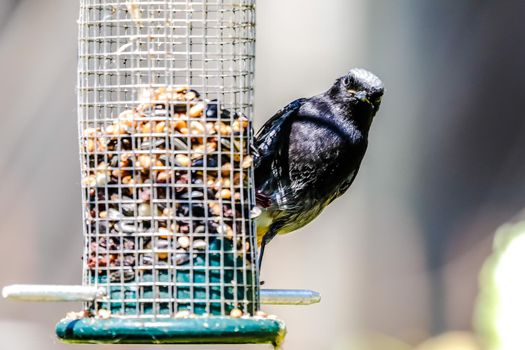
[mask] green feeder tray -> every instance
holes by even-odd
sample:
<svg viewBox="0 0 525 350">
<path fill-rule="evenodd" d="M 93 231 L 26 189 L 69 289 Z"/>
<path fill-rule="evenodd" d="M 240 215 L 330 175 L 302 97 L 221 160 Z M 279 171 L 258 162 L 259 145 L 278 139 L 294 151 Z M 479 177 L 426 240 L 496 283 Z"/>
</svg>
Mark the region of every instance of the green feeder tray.
<svg viewBox="0 0 525 350">
<path fill-rule="evenodd" d="M 59 322 L 56 327 L 56 334 L 63 341 L 69 343 L 100 343 L 123 344 L 265 344 L 272 344 L 277 347 L 282 341 L 286 332 L 284 323 L 276 319 L 254 318 L 208 317 L 184 318 L 171 318 L 152 320 L 141 318 L 115 318 L 106 319 L 86 318 L 73 320 L 65 319 Z"/>
</svg>

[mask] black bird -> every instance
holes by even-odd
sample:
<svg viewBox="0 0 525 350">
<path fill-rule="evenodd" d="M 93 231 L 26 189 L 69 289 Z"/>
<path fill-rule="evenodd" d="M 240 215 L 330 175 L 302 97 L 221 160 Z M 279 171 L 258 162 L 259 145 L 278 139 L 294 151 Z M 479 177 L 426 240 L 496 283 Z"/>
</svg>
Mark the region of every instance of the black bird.
<svg viewBox="0 0 525 350">
<path fill-rule="evenodd" d="M 369 129 L 373 119 L 379 108 L 384 90 L 382 81 L 367 70 L 355 68 L 337 80 L 330 89 L 319 95 L 294 101 L 275 114 L 261 129 L 256 136 L 254 163 L 257 207 L 261 210 L 257 219 L 257 243 L 260 247 L 259 264 L 260 269 L 265 247 L 277 234 L 286 234 L 304 226 L 317 217 L 326 206 L 346 191 L 355 179 L 367 147 Z"/>
</svg>

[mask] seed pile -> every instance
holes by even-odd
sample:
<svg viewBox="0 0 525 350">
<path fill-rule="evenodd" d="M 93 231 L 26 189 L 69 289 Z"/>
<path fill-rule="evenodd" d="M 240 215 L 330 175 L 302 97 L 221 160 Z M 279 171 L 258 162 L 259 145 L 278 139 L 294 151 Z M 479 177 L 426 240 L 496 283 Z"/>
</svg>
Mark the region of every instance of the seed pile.
<svg viewBox="0 0 525 350">
<path fill-rule="evenodd" d="M 194 89 L 165 87 L 146 92 L 142 103 L 135 108 L 124 111 L 114 120 L 98 121 L 81 129 L 82 177 L 86 215 L 87 251 L 86 268 L 92 281 L 104 279 L 114 282 L 140 281 L 143 272 L 162 266 L 181 266 L 191 264 L 192 258 L 210 251 L 212 243 L 217 239 L 228 241 L 245 266 L 250 266 L 251 258 L 249 241 L 245 233 L 249 228 L 249 193 L 245 189 L 252 163 L 247 140 L 250 132 L 249 123 L 245 117 L 221 108 L 216 101 L 205 101 Z"/>
</svg>

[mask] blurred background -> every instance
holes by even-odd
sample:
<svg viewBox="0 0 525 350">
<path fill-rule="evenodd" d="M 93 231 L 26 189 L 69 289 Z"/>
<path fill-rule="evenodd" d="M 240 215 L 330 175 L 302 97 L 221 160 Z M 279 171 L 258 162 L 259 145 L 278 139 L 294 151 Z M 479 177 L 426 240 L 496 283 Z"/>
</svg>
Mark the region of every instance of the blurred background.
<svg viewBox="0 0 525 350">
<path fill-rule="evenodd" d="M 305 307 L 273 307 L 265 309 L 286 321 L 288 328 L 285 350 L 342 350 L 453 349 L 438 345 L 450 336 L 463 346 L 456 349 L 478 349 L 470 335 L 481 267 L 490 253 L 495 229 L 525 206 L 525 119 L 521 107 L 525 100 L 525 20 L 525 2 L 517 0 L 448 0 L 442 1 L 400 0 L 264 0 L 257 3 L 256 123 L 257 127 L 292 99 L 319 93 L 354 65 L 370 69 L 383 79 L 387 91 L 371 132 L 369 149 L 356 182 L 347 194 L 333 203 L 317 220 L 294 234 L 276 239 L 268 247 L 262 278 L 269 288 L 306 288 L 320 291 L 323 297 L 321 304 Z M 81 281 L 82 228 L 76 118 L 76 21 L 78 14 L 78 0 L 0 0 L 0 233 L 0 285 L 23 283 L 75 284 Z M 81 305 L 16 303 L 0 300 L 0 336 L 7 349 L 71 349 L 75 346 L 59 344 L 54 335 L 54 324 L 68 311 L 79 309 Z M 118 350 L 124 346 L 97 346 Z M 238 349 L 262 348 L 246 346 Z"/>
</svg>

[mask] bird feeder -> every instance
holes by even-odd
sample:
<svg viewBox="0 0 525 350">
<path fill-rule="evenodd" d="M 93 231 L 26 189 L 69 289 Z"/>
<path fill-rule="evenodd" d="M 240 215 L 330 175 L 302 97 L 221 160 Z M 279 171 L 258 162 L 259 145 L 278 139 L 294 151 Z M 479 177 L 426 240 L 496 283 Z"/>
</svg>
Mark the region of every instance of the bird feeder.
<svg viewBox="0 0 525 350">
<path fill-rule="evenodd" d="M 282 322 L 259 311 L 261 303 L 306 304 L 320 300 L 316 292 L 300 291 L 260 290 L 253 212 L 255 206 L 251 150 L 253 137 L 251 128 L 255 48 L 255 0 L 113 0 L 81 0 L 79 26 L 78 107 L 84 244 L 82 286 L 12 286 L 4 289 L 4 295 L 25 300 L 84 301 L 83 312 L 69 315 L 56 326 L 56 334 L 66 342 L 91 343 L 279 343 L 286 332 Z"/>
</svg>

